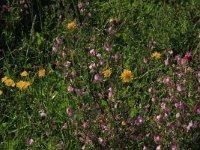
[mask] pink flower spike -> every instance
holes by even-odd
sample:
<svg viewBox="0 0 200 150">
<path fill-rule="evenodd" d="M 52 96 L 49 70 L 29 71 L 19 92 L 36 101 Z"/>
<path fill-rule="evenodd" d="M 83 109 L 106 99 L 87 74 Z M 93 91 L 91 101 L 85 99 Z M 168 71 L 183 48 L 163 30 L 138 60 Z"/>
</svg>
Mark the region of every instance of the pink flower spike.
<svg viewBox="0 0 200 150">
<path fill-rule="evenodd" d="M 82 127 L 85 129 L 89 126 L 89 120 L 87 120 L 87 121 L 83 123 Z"/>
<path fill-rule="evenodd" d="M 89 53 L 90 53 L 91 56 L 96 56 L 97 53 L 95 49 L 91 49 Z"/>
<path fill-rule="evenodd" d="M 118 60 L 118 53 L 115 53 L 114 56 L 114 61 L 117 62 Z"/>
<path fill-rule="evenodd" d="M 34 144 L 34 140 L 31 138 L 27 140 L 27 144 L 29 145 L 33 145 Z"/>
<path fill-rule="evenodd" d="M 67 129 L 67 123 L 64 123 L 63 127 L 61 128 L 66 129 Z"/>
<path fill-rule="evenodd" d="M 85 150 L 85 147 L 87 146 L 83 145 L 82 148 L 82 150 Z"/>
<path fill-rule="evenodd" d="M 155 136 L 154 137 L 154 141 L 157 145 L 160 141 L 160 137 L 161 136 L 157 135 Z"/>
<path fill-rule="evenodd" d="M 56 44 L 52 46 L 52 51 L 57 52 L 58 48 L 58 45 Z"/>
<path fill-rule="evenodd" d="M 66 112 L 69 116 L 70 117 L 72 117 L 74 113 L 73 112 L 72 108 L 68 108 L 67 107 Z"/>
<path fill-rule="evenodd" d="M 180 113 L 176 113 L 176 118 L 179 118 L 180 117 Z"/>
<path fill-rule="evenodd" d="M 164 60 L 165 65 L 169 65 L 169 58 L 165 59 L 167 60 Z"/>
<path fill-rule="evenodd" d="M 56 37 L 56 41 L 58 45 L 62 44 L 62 39 L 60 37 Z"/>
<path fill-rule="evenodd" d="M 101 74 L 95 74 L 94 79 L 94 81 L 102 81 L 104 78 L 105 77 Z"/>
<path fill-rule="evenodd" d="M 92 143 L 92 142 L 87 136 L 86 144 L 91 145 Z"/>
<path fill-rule="evenodd" d="M 177 86 L 177 90 L 180 92 L 186 91 L 185 90 L 185 89 L 182 85 L 177 83 L 176 86 Z"/>
<path fill-rule="evenodd" d="M 176 145 L 172 145 L 171 150 L 177 150 Z"/>
<path fill-rule="evenodd" d="M 156 150 L 161 150 L 161 145 L 158 145 L 156 148 Z"/>
<path fill-rule="evenodd" d="M 104 42 L 104 48 L 107 50 L 105 51 L 111 52 L 112 50 L 112 48 L 110 44 L 106 42 L 105 44 Z"/>
<path fill-rule="evenodd" d="M 145 146 L 144 145 L 143 150 L 147 150 L 149 149 Z"/>
<path fill-rule="evenodd" d="M 61 53 L 62 57 L 65 57 L 66 56 L 66 52 L 63 50 Z"/>
<path fill-rule="evenodd" d="M 143 61 L 145 64 L 148 63 L 148 59 L 147 58 L 143 58 Z"/>
<path fill-rule="evenodd" d="M 189 63 L 192 59 L 192 53 L 188 51 L 188 53 L 187 51 L 184 57 Z"/>
<path fill-rule="evenodd" d="M 67 89 L 69 91 L 67 92 L 72 92 L 74 89 L 70 84 Z"/>
<path fill-rule="evenodd" d="M 70 61 L 66 61 L 65 65 L 66 67 L 70 67 L 71 66 L 71 62 Z"/>
</svg>

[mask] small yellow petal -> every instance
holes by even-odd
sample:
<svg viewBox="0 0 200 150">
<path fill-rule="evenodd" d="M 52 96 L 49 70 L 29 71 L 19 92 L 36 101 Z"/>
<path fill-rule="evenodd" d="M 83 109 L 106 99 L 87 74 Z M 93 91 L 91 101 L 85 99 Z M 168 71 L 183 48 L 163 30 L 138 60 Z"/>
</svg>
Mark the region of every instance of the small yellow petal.
<svg viewBox="0 0 200 150">
<path fill-rule="evenodd" d="M 24 77 L 28 76 L 28 72 L 27 71 L 23 71 L 20 75 L 23 77 Z"/>
</svg>

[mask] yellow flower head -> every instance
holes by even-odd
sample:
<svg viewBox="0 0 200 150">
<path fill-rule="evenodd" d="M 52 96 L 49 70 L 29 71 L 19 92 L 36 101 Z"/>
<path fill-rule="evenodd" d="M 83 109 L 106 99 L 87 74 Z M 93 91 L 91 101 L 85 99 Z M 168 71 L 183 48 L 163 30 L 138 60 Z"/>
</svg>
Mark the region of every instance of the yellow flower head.
<svg viewBox="0 0 200 150">
<path fill-rule="evenodd" d="M 124 126 L 126 125 L 126 122 L 124 121 L 122 121 L 121 125 Z"/>
<path fill-rule="evenodd" d="M 30 82 L 28 82 L 20 80 L 17 84 L 16 86 L 21 90 L 23 90 L 29 87 L 30 86 Z"/>
<path fill-rule="evenodd" d="M 0 89 L 0 95 L 4 94 L 3 93 L 2 89 L 1 91 Z"/>
<path fill-rule="evenodd" d="M 14 81 L 12 79 L 8 79 L 4 81 L 4 83 L 6 86 L 10 86 L 14 87 L 15 85 Z"/>
<path fill-rule="evenodd" d="M 133 80 L 133 74 L 130 70 L 126 69 L 121 73 L 121 77 L 120 75 L 121 78 L 124 83 L 129 82 Z"/>
<path fill-rule="evenodd" d="M 153 52 L 155 53 L 152 53 L 151 57 L 157 59 L 159 59 L 161 56 L 161 54 L 157 52 Z"/>
<path fill-rule="evenodd" d="M 28 72 L 27 71 L 23 71 L 23 73 L 22 71 L 20 75 L 23 77 L 24 77 L 28 76 Z"/>
<path fill-rule="evenodd" d="M 103 71 L 104 77 L 110 77 L 110 76 L 112 73 L 111 69 L 107 69 Z"/>
<path fill-rule="evenodd" d="M 75 21 L 68 23 L 67 26 L 68 31 L 69 30 L 73 30 L 74 29 L 76 25 Z"/>
<path fill-rule="evenodd" d="M 6 76 L 5 76 L 1 79 L 3 83 L 9 78 Z"/>
<path fill-rule="evenodd" d="M 41 69 L 40 71 L 39 69 L 38 76 L 41 77 L 45 76 L 45 69 Z"/>
</svg>

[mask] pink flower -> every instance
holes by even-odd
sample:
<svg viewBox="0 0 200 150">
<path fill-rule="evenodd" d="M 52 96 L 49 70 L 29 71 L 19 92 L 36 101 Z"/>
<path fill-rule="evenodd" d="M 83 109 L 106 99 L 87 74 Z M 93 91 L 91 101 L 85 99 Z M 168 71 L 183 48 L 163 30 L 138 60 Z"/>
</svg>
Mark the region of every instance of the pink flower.
<svg viewBox="0 0 200 150">
<path fill-rule="evenodd" d="M 183 77 L 184 74 L 181 72 L 177 72 L 177 74 L 179 78 Z"/>
<path fill-rule="evenodd" d="M 104 65 L 104 61 L 102 60 L 100 60 L 99 63 L 99 65 L 103 66 Z"/>
<path fill-rule="evenodd" d="M 81 89 L 77 89 L 76 92 L 77 95 L 81 95 L 82 93 Z"/>
<path fill-rule="evenodd" d="M 56 41 L 58 45 L 62 44 L 62 39 L 60 37 L 56 37 Z"/>
<path fill-rule="evenodd" d="M 184 57 L 189 63 L 192 59 L 192 53 L 190 52 L 186 52 L 185 56 Z"/>
<path fill-rule="evenodd" d="M 142 123 L 144 121 L 144 117 L 139 115 L 137 119 L 139 123 Z"/>
<path fill-rule="evenodd" d="M 91 56 L 96 56 L 97 53 L 95 49 L 91 49 L 89 53 L 90 53 Z"/>
<path fill-rule="evenodd" d="M 89 66 L 90 72 L 94 72 L 95 67 L 96 69 L 96 64 L 95 63 L 91 63 Z"/>
<path fill-rule="evenodd" d="M 89 120 L 88 120 L 84 122 L 82 126 L 84 129 L 88 127 L 89 125 Z"/>
<path fill-rule="evenodd" d="M 81 1 L 78 3 L 78 8 L 81 9 L 82 9 L 83 5 Z"/>
<path fill-rule="evenodd" d="M 181 56 L 180 55 L 177 55 L 176 54 L 175 59 L 177 62 L 178 64 L 180 62 L 181 58 Z"/>
<path fill-rule="evenodd" d="M 172 145 L 171 150 L 177 150 L 176 145 Z"/>
<path fill-rule="evenodd" d="M 108 34 L 110 34 L 110 35 L 114 33 L 115 32 L 112 28 L 112 26 L 110 26 L 107 30 Z"/>
<path fill-rule="evenodd" d="M 163 119 L 167 119 L 168 118 L 168 114 L 166 113 L 164 113 Z"/>
<path fill-rule="evenodd" d="M 176 118 L 179 118 L 180 117 L 180 113 L 176 113 Z"/>
<path fill-rule="evenodd" d="M 87 136 L 86 140 L 86 144 L 91 145 L 92 143 L 92 142 Z"/>
<path fill-rule="evenodd" d="M 27 144 L 29 145 L 33 145 L 34 144 L 34 140 L 31 138 L 27 140 Z"/>
<path fill-rule="evenodd" d="M 200 114 L 200 102 L 198 102 L 195 106 L 195 112 L 198 114 Z"/>
<path fill-rule="evenodd" d="M 165 65 L 169 65 L 169 58 L 165 59 L 167 60 L 164 60 Z"/>
<path fill-rule="evenodd" d="M 114 61 L 117 62 L 118 60 L 118 54 L 116 52 L 114 55 Z"/>
<path fill-rule="evenodd" d="M 70 117 L 72 117 L 74 113 L 73 112 L 72 108 L 68 108 L 67 107 L 66 112 L 69 116 Z"/>
<path fill-rule="evenodd" d="M 182 85 L 177 83 L 176 86 L 177 86 L 177 90 L 180 92 L 186 91 L 185 90 L 185 89 Z"/>
<path fill-rule="evenodd" d="M 58 45 L 56 44 L 52 46 L 52 50 L 55 52 L 57 52 L 58 48 Z"/>
<path fill-rule="evenodd" d="M 107 50 L 105 51 L 111 52 L 112 50 L 112 48 L 110 44 L 106 42 L 105 44 L 104 42 L 104 48 Z"/>
<path fill-rule="evenodd" d="M 143 58 L 143 61 L 145 64 L 148 63 L 148 59 L 147 58 Z"/>
<path fill-rule="evenodd" d="M 161 145 L 158 145 L 156 148 L 156 150 L 161 150 Z"/>
<path fill-rule="evenodd" d="M 63 127 L 61 128 L 66 129 L 67 129 L 67 123 L 64 123 Z"/>
<path fill-rule="evenodd" d="M 168 84 L 170 82 L 170 78 L 168 77 L 164 77 L 163 79 L 163 83 L 166 84 Z"/>
<path fill-rule="evenodd" d="M 149 149 L 145 146 L 144 145 L 143 150 L 147 150 Z"/>
<path fill-rule="evenodd" d="M 111 86 L 108 90 L 108 98 L 110 98 L 111 99 L 113 95 L 112 91 L 112 87 Z"/>
<path fill-rule="evenodd" d="M 85 150 L 85 145 L 83 145 L 82 148 L 82 150 Z"/>
<path fill-rule="evenodd" d="M 184 109 L 185 105 L 183 102 L 180 101 L 175 103 L 175 107 L 180 109 Z"/>
<path fill-rule="evenodd" d="M 65 66 L 67 67 L 71 66 L 71 62 L 70 61 L 66 61 Z"/>
<path fill-rule="evenodd" d="M 71 73 L 72 77 L 75 78 L 77 74 L 77 71 L 75 70 L 74 69 Z"/>
<path fill-rule="evenodd" d="M 63 50 L 61 53 L 62 57 L 65 57 L 66 56 L 66 52 Z"/>
<path fill-rule="evenodd" d="M 189 131 L 193 126 L 193 121 L 190 121 L 187 127 L 187 131 Z"/>
<path fill-rule="evenodd" d="M 169 50 L 168 52 L 171 56 L 173 54 L 173 50 Z"/>
<path fill-rule="evenodd" d="M 157 99 L 157 97 L 155 96 L 154 97 L 153 95 L 152 100 L 154 103 Z"/>
<path fill-rule="evenodd" d="M 105 78 L 104 77 L 102 74 L 95 74 L 94 79 L 95 83 L 97 81 L 101 81 Z"/>
<path fill-rule="evenodd" d="M 161 136 L 157 135 L 155 136 L 154 137 L 154 141 L 157 145 L 160 141 L 160 137 Z"/>
<path fill-rule="evenodd" d="M 183 65 L 187 65 L 188 64 L 188 60 L 184 58 L 183 57 L 180 61 L 180 64 Z"/>
<path fill-rule="evenodd" d="M 166 109 L 166 103 L 162 102 L 161 105 L 161 109 L 164 110 Z"/>
<path fill-rule="evenodd" d="M 79 141 L 82 142 L 84 141 L 83 137 L 79 137 Z"/>
<path fill-rule="evenodd" d="M 156 118 L 157 121 L 161 121 L 159 120 L 162 119 L 162 115 L 157 115 Z"/>
<path fill-rule="evenodd" d="M 148 112 L 149 110 L 150 104 L 147 104 L 145 107 L 145 112 Z"/>
<path fill-rule="evenodd" d="M 72 92 L 74 89 L 70 84 L 67 89 L 69 91 L 67 92 Z"/>
</svg>

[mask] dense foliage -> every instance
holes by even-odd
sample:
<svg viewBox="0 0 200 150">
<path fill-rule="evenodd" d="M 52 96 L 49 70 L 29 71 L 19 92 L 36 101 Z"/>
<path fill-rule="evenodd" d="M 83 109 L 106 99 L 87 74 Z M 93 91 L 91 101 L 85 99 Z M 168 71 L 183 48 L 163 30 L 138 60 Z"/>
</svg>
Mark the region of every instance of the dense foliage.
<svg viewBox="0 0 200 150">
<path fill-rule="evenodd" d="M 0 89 L 0 149 L 107 149 L 154 149 L 158 150 L 165 149 L 179 150 L 200 149 L 200 131 L 200 64 L 200 5 L 199 0 L 123 0 L 104 0 L 100 1 L 80 0 L 0 0 L 0 74 L 1 78 Z"/>
</svg>

